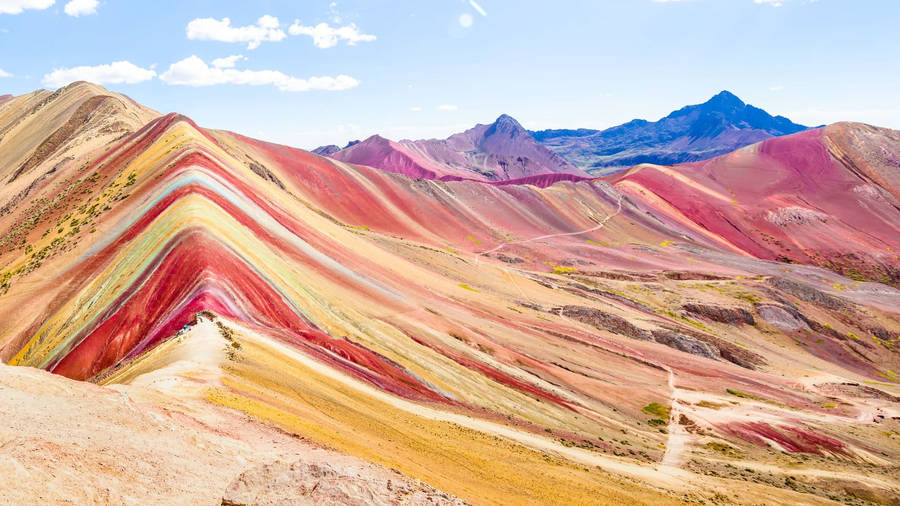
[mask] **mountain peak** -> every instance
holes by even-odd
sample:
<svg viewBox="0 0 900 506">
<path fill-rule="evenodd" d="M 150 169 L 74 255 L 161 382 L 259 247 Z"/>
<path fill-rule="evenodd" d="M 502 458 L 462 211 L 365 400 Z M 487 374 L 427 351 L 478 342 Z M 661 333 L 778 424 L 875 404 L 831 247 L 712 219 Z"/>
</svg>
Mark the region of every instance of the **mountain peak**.
<svg viewBox="0 0 900 506">
<path fill-rule="evenodd" d="M 656 121 L 636 120 L 601 131 L 562 130 L 539 132 L 537 138 L 545 145 L 584 169 L 592 169 L 597 173 L 609 172 L 622 168 L 645 163 L 668 165 L 708 159 L 775 136 L 786 135 L 806 130 L 806 126 L 797 124 L 782 116 L 772 116 L 764 110 L 746 103 L 729 91 L 723 90 L 702 103 L 685 106 Z"/>
<path fill-rule="evenodd" d="M 343 149 L 346 149 L 360 143 L 373 144 L 385 144 L 390 142 L 390 140 L 384 137 L 379 134 L 374 134 L 362 141 L 352 141 Z"/>
<path fill-rule="evenodd" d="M 527 133 L 520 123 L 512 117 L 506 114 L 501 114 L 488 128 L 485 132 L 484 136 L 487 137 L 498 134 L 503 134 L 512 137 Z"/>
<path fill-rule="evenodd" d="M 323 156 L 329 156 L 341 150 L 339 146 L 332 144 L 320 146 L 312 150 L 311 152 L 318 155 Z"/>
<path fill-rule="evenodd" d="M 494 123 L 496 125 L 508 125 L 520 128 L 522 128 L 520 123 L 515 119 L 509 115 L 504 113 L 497 118 Z"/>
<path fill-rule="evenodd" d="M 721 107 L 742 107 L 746 105 L 741 99 L 732 93 L 726 90 L 723 90 L 708 100 L 704 105 L 709 105 Z"/>
</svg>

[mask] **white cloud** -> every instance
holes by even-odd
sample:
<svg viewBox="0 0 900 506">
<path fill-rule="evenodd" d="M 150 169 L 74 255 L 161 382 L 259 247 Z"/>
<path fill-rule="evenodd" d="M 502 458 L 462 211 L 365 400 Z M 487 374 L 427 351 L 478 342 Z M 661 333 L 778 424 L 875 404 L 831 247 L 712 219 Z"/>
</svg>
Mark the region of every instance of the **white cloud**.
<svg viewBox="0 0 900 506">
<path fill-rule="evenodd" d="M 257 20 L 255 25 L 242 26 L 238 27 L 232 26 L 229 18 L 223 18 L 219 20 L 212 18 L 198 18 L 189 22 L 186 29 L 188 39 L 195 40 L 208 40 L 233 43 L 240 42 L 248 42 L 248 50 L 256 49 L 263 41 L 282 41 L 286 36 L 285 32 L 279 28 L 280 24 L 278 18 L 268 15 L 264 15 Z"/>
<path fill-rule="evenodd" d="M 329 12 L 332 17 L 332 21 L 336 24 L 340 24 L 342 20 L 342 17 L 340 13 L 337 8 L 337 2 L 332 1 L 329 5 Z"/>
<path fill-rule="evenodd" d="M 460 25 L 464 28 L 468 28 L 473 25 L 474 19 L 471 14 L 464 13 L 459 16 L 458 21 Z"/>
<path fill-rule="evenodd" d="M 440 111 L 454 111 L 458 110 L 458 106 L 457 105 L 449 104 L 440 104 L 442 105 L 438 105 L 436 109 Z"/>
<path fill-rule="evenodd" d="M 481 15 L 486 17 L 487 15 L 486 11 L 474 0 L 469 0 L 469 3 L 472 7 L 474 9 Z"/>
<path fill-rule="evenodd" d="M 238 54 L 236 55 L 231 55 L 227 57 L 219 58 L 215 59 L 211 62 L 214 67 L 219 68 L 234 68 L 237 62 L 243 59 L 247 59 L 242 55 Z"/>
<path fill-rule="evenodd" d="M 293 24 L 288 28 L 288 32 L 292 35 L 307 35 L 313 38 L 314 45 L 319 48 L 328 48 L 336 46 L 340 40 L 345 40 L 350 45 L 354 45 L 359 42 L 369 42 L 377 39 L 374 35 L 361 33 L 354 23 L 339 27 L 332 27 L 327 23 L 320 23 L 315 26 L 305 26 L 299 20 L 295 20 Z"/>
<path fill-rule="evenodd" d="M 422 111 L 422 107 L 418 106 L 415 106 L 410 108 L 410 110 L 413 112 L 420 112 Z"/>
<path fill-rule="evenodd" d="M 0 0 L 0 14 L 19 14 L 28 9 L 41 10 L 47 9 L 55 3 L 55 0 Z"/>
<path fill-rule="evenodd" d="M 124 83 L 131 84 L 143 82 L 151 79 L 157 74 L 152 70 L 139 67 L 127 61 L 119 61 L 109 64 L 105 64 L 94 66 L 83 66 L 68 68 L 55 69 L 51 72 L 43 76 L 42 84 L 52 88 L 58 88 L 75 81 L 88 81 L 99 84 L 110 83 L 115 84 Z"/>
<path fill-rule="evenodd" d="M 753 0 L 755 4 L 769 5 L 773 7 L 781 7 L 794 0 Z M 818 2 L 818 0 L 800 0 L 800 3 L 806 3 L 804 4 L 814 3 Z"/>
<path fill-rule="evenodd" d="M 23 10 L 32 9 L 41 11 L 52 5 L 57 0 L 0 0 L 0 14 L 21 14 Z"/>
<path fill-rule="evenodd" d="M 78 17 L 84 15 L 96 14 L 96 10 L 99 4 L 99 0 L 70 0 L 64 7 L 64 11 L 68 16 Z"/>
<path fill-rule="evenodd" d="M 231 68 L 210 67 L 199 57 L 193 55 L 171 65 L 159 78 L 168 84 L 200 87 L 221 84 L 258 85 L 272 85 L 283 91 L 302 91 L 319 90 L 336 91 L 349 89 L 357 86 L 360 82 L 347 75 L 312 77 L 305 79 L 285 75 L 279 71 L 267 70 L 256 71 L 252 70 L 238 70 Z"/>
<path fill-rule="evenodd" d="M 776 86 L 771 86 L 769 89 L 769 91 L 774 92 L 779 92 L 784 90 L 786 88 L 782 85 L 774 85 Z"/>
<path fill-rule="evenodd" d="M 12 74 L 9 73 L 4 71 L 1 67 L 0 69 L 0 78 L 11 77 L 12 77 Z"/>
</svg>

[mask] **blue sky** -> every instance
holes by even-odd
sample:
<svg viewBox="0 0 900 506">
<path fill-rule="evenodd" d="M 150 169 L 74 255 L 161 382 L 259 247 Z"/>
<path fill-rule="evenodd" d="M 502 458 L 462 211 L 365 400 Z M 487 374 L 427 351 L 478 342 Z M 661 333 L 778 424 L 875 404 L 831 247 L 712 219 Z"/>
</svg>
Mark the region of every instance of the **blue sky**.
<svg viewBox="0 0 900 506">
<path fill-rule="evenodd" d="M 20 94 L 84 77 L 163 112 L 180 111 L 201 124 L 306 148 L 380 134 L 393 138 L 443 137 L 508 112 L 528 128 L 605 128 L 635 118 L 657 119 L 679 106 L 701 102 L 726 88 L 750 103 L 810 125 L 851 119 L 900 129 L 900 55 L 896 33 L 900 22 L 900 1 L 887 0 L 595 0 L 550 2 L 525 0 L 361 0 L 247 1 L 0 0 L 0 93 Z"/>
</svg>

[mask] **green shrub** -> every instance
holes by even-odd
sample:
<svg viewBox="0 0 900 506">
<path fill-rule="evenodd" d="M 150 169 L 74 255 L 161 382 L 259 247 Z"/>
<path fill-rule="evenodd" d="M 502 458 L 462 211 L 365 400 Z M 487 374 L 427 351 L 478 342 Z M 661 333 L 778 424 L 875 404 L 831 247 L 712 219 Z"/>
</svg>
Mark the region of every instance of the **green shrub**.
<svg viewBox="0 0 900 506">
<path fill-rule="evenodd" d="M 655 402 L 652 402 L 641 409 L 645 413 L 657 416 L 659 418 L 668 420 L 670 412 L 670 408 Z"/>
</svg>

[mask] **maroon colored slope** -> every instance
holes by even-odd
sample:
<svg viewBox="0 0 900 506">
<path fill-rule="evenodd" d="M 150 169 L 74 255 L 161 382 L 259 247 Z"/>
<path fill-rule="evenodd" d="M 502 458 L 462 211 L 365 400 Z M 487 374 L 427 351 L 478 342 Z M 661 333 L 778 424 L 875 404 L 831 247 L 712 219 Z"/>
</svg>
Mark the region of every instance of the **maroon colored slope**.
<svg viewBox="0 0 900 506">
<path fill-rule="evenodd" d="M 330 157 L 337 160 L 362 165 L 366 165 L 415 178 L 438 179 L 438 172 L 426 167 L 430 164 L 425 160 L 419 159 L 394 142 L 380 136 L 376 135 L 338 152 L 330 153 Z M 465 173 L 461 173 L 460 178 Z"/>
<path fill-rule="evenodd" d="M 670 168 L 650 165 L 639 166 L 613 179 L 618 188 L 645 201 L 647 206 L 693 225 L 699 232 L 715 236 L 737 249 L 756 257 L 819 265 L 858 279 L 872 279 L 893 284 L 900 283 L 900 262 L 895 251 L 900 247 L 900 202 L 898 198 L 897 172 L 900 155 L 900 132 L 849 123 L 842 123 L 769 140 L 714 159 Z"/>
</svg>

